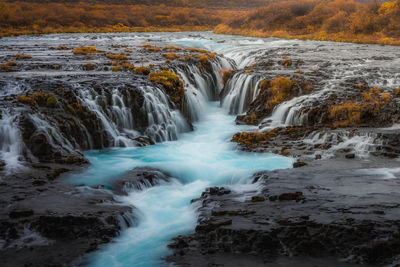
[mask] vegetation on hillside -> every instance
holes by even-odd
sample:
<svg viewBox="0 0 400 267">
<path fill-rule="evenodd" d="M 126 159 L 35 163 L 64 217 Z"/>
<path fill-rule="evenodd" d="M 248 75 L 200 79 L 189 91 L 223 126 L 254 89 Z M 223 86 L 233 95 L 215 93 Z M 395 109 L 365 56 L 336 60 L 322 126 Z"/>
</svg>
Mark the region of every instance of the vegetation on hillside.
<svg viewBox="0 0 400 267">
<path fill-rule="evenodd" d="M 0 2 L 0 37 L 21 34 L 32 34 L 67 32 L 122 32 L 145 31 L 171 31 L 194 30 L 211 30 L 217 25 L 224 22 L 224 18 L 228 18 L 240 13 L 240 11 L 218 10 L 183 7 L 168 7 L 164 5 L 151 6 L 139 5 L 93 4 L 80 2 L 76 3 L 41 3 L 19 2 Z"/>
<path fill-rule="evenodd" d="M 276 2 L 243 15 L 232 19 L 227 23 L 218 25 L 215 30 L 216 33 L 236 34 L 263 37 L 272 36 L 278 37 L 356 42 L 371 43 L 396 44 L 400 44 L 400 0 L 391 1 L 382 3 L 372 0 L 365 4 L 349 0 L 335 0 L 331 1 L 319 0 L 306 0 L 300 1 L 290 0 L 288 1 Z"/>
</svg>

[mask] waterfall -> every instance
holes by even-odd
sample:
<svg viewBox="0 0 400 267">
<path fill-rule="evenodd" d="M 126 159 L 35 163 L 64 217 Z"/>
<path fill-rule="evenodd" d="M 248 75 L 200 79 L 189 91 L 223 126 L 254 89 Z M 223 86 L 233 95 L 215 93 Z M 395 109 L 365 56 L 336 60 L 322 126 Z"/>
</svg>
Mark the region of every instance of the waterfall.
<svg viewBox="0 0 400 267">
<path fill-rule="evenodd" d="M 222 77 L 220 71 L 225 68 L 234 68 L 234 63 L 218 56 L 217 55 L 213 61 L 209 61 L 212 71 L 212 73 L 200 70 L 197 66 L 185 64 L 178 67 L 176 71 L 183 81 L 185 85 L 185 96 L 184 111 L 185 115 L 193 121 L 199 120 L 204 112 L 207 105 L 207 102 L 219 100 L 219 95 L 222 89 Z"/>
<path fill-rule="evenodd" d="M 223 107 L 228 110 L 230 114 L 240 114 L 245 112 L 250 104 L 257 96 L 259 92 L 258 86 L 262 79 L 261 75 L 255 74 L 249 74 L 240 72 L 242 73 L 236 73 L 227 83 L 224 89 L 221 102 Z"/>
<path fill-rule="evenodd" d="M 0 115 L 0 165 L 0 171 L 3 167 L 7 173 L 15 171 L 23 167 L 21 155 L 23 154 L 24 148 L 24 144 L 22 140 L 21 134 L 17 125 L 17 114 L 12 114 L 8 109 L 3 109 Z"/>
</svg>

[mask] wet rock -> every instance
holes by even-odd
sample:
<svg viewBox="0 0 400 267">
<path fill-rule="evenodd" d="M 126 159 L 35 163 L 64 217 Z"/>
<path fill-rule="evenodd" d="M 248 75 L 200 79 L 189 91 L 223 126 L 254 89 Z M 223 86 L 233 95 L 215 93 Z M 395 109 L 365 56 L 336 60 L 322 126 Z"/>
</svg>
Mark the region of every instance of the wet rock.
<svg viewBox="0 0 400 267">
<path fill-rule="evenodd" d="M 303 193 L 301 192 L 293 192 L 289 193 L 284 193 L 280 195 L 279 195 L 278 199 L 282 201 L 294 200 L 299 201 L 302 199 L 303 199 Z"/>
<path fill-rule="evenodd" d="M 217 228 L 221 226 L 227 225 L 231 225 L 232 224 L 232 220 L 230 219 L 214 219 L 216 220 L 209 221 L 205 224 L 200 224 L 196 226 L 195 230 L 196 232 L 201 231 L 210 231 Z"/>
<path fill-rule="evenodd" d="M 31 209 L 22 207 L 14 207 L 9 213 L 9 217 L 12 219 L 16 219 L 25 217 L 29 217 L 33 215 L 34 213 L 35 212 Z"/>
<path fill-rule="evenodd" d="M 346 154 L 345 157 L 345 158 L 350 159 L 354 159 L 355 158 L 355 154 L 353 153 L 348 153 L 350 154 Z"/>
<path fill-rule="evenodd" d="M 254 196 L 251 198 L 251 202 L 261 202 L 265 201 L 265 198 L 262 196 Z"/>
<path fill-rule="evenodd" d="M 119 179 L 114 182 L 112 186 L 112 190 L 118 194 L 125 195 L 132 191 L 137 190 L 142 190 L 146 188 L 158 185 L 162 183 L 170 182 L 171 176 L 164 172 L 154 168 L 150 167 L 139 167 L 127 172 Z"/>
<path fill-rule="evenodd" d="M 307 163 L 300 161 L 296 161 L 298 162 L 293 163 L 293 168 L 299 168 L 307 165 Z"/>
</svg>

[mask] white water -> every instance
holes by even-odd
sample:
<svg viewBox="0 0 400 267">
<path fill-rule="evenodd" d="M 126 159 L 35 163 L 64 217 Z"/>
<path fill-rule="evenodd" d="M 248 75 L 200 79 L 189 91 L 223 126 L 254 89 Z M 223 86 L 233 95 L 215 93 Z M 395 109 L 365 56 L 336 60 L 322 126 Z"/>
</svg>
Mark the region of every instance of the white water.
<svg viewBox="0 0 400 267">
<path fill-rule="evenodd" d="M 201 121 L 195 124 L 195 132 L 183 134 L 177 141 L 166 142 L 142 148 L 129 148 L 90 152 L 86 154 L 93 166 L 85 173 L 71 178 L 71 182 L 92 185 L 102 184 L 111 185 L 113 180 L 126 171 L 141 166 L 151 166 L 168 172 L 177 179 L 169 184 L 155 187 L 139 192 L 133 192 L 127 196 L 120 199 L 124 203 L 132 205 L 138 208 L 138 226 L 125 230 L 115 243 L 108 245 L 90 257 L 91 266 L 163 266 L 162 257 L 168 254 L 167 245 L 171 238 L 180 234 L 186 234 L 193 230 L 196 222 L 196 216 L 195 207 L 190 205 L 190 200 L 199 197 L 206 187 L 217 185 L 228 185 L 233 190 L 245 190 L 256 191 L 257 185 L 242 186 L 250 182 L 251 175 L 257 171 L 291 167 L 293 159 L 270 154 L 259 154 L 240 152 L 235 149 L 236 144 L 229 142 L 234 133 L 245 128 L 235 125 L 233 116 L 226 115 L 224 110 L 218 107 L 218 102 L 209 103 Z"/>
</svg>

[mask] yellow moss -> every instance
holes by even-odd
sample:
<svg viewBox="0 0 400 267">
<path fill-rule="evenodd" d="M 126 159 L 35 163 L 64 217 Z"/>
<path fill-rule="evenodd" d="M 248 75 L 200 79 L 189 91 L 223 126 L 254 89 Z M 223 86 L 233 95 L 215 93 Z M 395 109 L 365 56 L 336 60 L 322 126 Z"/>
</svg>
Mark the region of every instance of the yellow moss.
<svg viewBox="0 0 400 267">
<path fill-rule="evenodd" d="M 163 56 L 169 60 L 172 60 L 180 58 L 181 57 L 177 54 L 173 53 L 163 53 L 162 56 Z"/>
<path fill-rule="evenodd" d="M 135 67 L 133 71 L 137 74 L 146 75 L 148 75 L 150 72 L 149 68 L 145 67 L 141 66 L 143 67 Z"/>
<path fill-rule="evenodd" d="M 9 66 L 16 66 L 17 65 L 16 61 L 10 60 L 7 62 L 8 67 Z"/>
<path fill-rule="evenodd" d="M 121 71 L 122 70 L 120 66 L 115 66 L 117 67 L 113 67 L 112 70 L 114 72 Z"/>
<path fill-rule="evenodd" d="M 31 59 L 32 57 L 32 56 L 25 54 L 21 53 L 23 54 L 14 54 L 13 57 L 15 57 L 19 59 Z"/>
<path fill-rule="evenodd" d="M 180 51 L 181 49 L 181 48 L 174 46 L 166 46 L 165 45 L 164 50 L 169 50 Z"/>
<path fill-rule="evenodd" d="M 68 50 L 68 48 L 64 45 L 59 45 L 57 48 L 57 50 Z"/>
<path fill-rule="evenodd" d="M 229 79 L 233 76 L 233 72 L 234 73 L 232 69 L 221 69 L 222 79 L 223 84 L 225 85 Z"/>
<path fill-rule="evenodd" d="M 13 71 L 12 67 L 10 65 L 6 64 L 0 64 L 0 70 L 5 72 L 9 72 Z"/>
<path fill-rule="evenodd" d="M 29 104 L 33 104 L 34 102 L 32 98 L 33 97 L 28 96 L 18 95 L 17 98 L 18 101 L 24 103 Z"/>
<path fill-rule="evenodd" d="M 133 50 L 126 48 L 124 51 L 127 53 L 132 53 L 133 51 Z"/>
<path fill-rule="evenodd" d="M 107 57 L 108 58 L 112 60 L 116 60 L 123 61 L 128 59 L 126 55 L 124 54 L 114 54 L 110 53 L 106 55 Z"/>
<path fill-rule="evenodd" d="M 73 54 L 88 55 L 93 55 L 98 53 L 102 53 L 104 52 L 103 50 L 99 50 L 94 46 L 85 46 L 81 47 L 75 48 L 72 50 Z"/>
<path fill-rule="evenodd" d="M 134 70 L 134 68 L 135 68 L 133 64 L 129 62 L 124 62 L 122 65 L 123 68 L 126 69 L 130 70 Z"/>
</svg>

